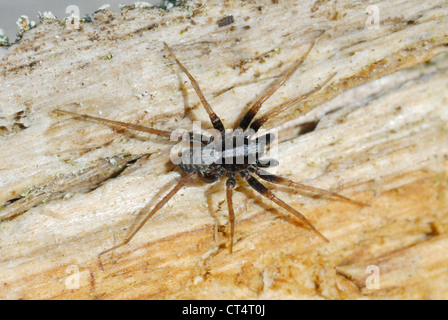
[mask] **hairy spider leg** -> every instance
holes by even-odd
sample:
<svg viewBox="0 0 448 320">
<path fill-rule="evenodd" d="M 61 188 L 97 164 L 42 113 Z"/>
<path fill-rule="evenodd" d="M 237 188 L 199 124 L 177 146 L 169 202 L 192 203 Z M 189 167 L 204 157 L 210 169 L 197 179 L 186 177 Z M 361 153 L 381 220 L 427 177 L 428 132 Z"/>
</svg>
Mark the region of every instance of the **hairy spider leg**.
<svg viewBox="0 0 448 320">
<path fill-rule="evenodd" d="M 229 176 L 226 182 L 226 195 L 228 207 L 229 217 L 230 236 L 229 245 L 229 250 L 231 254 L 233 250 L 234 226 L 234 222 L 235 218 L 232 198 L 233 194 L 233 190 L 236 184 L 236 182 L 235 175 L 230 175 L 232 176 Z"/>
<path fill-rule="evenodd" d="M 322 32 L 317 39 L 313 42 L 309 48 L 297 63 L 287 72 L 285 76 L 278 81 L 272 88 L 257 101 L 256 101 L 244 116 L 238 125 L 238 128 L 245 130 L 247 129 L 262 105 L 280 86 L 286 82 L 305 60 L 321 36 L 325 32 Z"/>
<path fill-rule="evenodd" d="M 318 236 L 325 241 L 328 242 L 330 241 L 314 227 L 308 219 L 295 209 L 280 199 L 273 193 L 255 178 L 246 170 L 239 172 L 239 173 L 248 183 L 251 187 L 263 196 L 267 198 L 286 210 L 292 214 L 297 218 Z"/>
<path fill-rule="evenodd" d="M 145 224 L 148 220 L 168 202 L 190 179 L 196 176 L 195 171 L 189 174 L 181 178 L 181 179 L 171 191 L 161 199 L 147 215 L 144 219 L 120 244 L 116 245 L 111 248 L 104 251 L 99 254 L 98 257 L 101 266 L 102 265 L 101 260 L 101 256 L 107 253 L 123 246 L 129 243 L 132 239 Z M 150 209 L 146 206 L 139 212 L 144 212 Z"/>
<path fill-rule="evenodd" d="M 164 42 L 165 47 L 173 58 L 182 71 L 186 74 L 189 79 L 201 102 L 209 116 L 212 123 L 213 127 L 217 130 L 222 134 L 226 133 L 225 132 L 225 128 L 221 120 L 213 110 L 205 98 L 197 82 L 194 78 L 176 57 L 172 49 Z"/>
<path fill-rule="evenodd" d="M 262 169 L 254 167 L 248 169 L 262 179 L 271 183 L 283 185 L 301 190 L 317 193 L 319 195 L 324 195 L 337 198 L 360 206 L 370 206 L 369 204 L 351 199 L 334 192 L 327 190 L 313 187 L 301 184 L 288 179 L 283 177 L 277 176 L 266 171 Z"/>
<path fill-rule="evenodd" d="M 283 104 L 252 122 L 249 128 L 257 132 L 262 125 L 267 121 L 272 118 L 276 116 L 285 110 L 303 100 L 322 89 L 326 85 L 330 82 L 330 81 L 337 73 L 333 73 L 320 85 L 300 96 Z"/>
<path fill-rule="evenodd" d="M 134 130 L 145 132 L 161 136 L 170 138 L 171 132 L 146 127 L 134 124 L 117 121 L 110 120 L 93 116 L 82 114 L 72 112 L 58 109 L 52 111 L 59 115 L 65 114 L 83 118 L 84 119 L 89 119 L 98 121 L 103 123 L 121 127 L 124 128 Z"/>
</svg>

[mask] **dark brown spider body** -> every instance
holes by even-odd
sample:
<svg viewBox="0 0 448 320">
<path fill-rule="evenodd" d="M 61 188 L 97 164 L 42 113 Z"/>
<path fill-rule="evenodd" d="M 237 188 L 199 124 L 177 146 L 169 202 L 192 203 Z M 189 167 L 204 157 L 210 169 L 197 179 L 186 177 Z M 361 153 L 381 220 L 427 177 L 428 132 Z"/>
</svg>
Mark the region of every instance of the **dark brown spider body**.
<svg viewBox="0 0 448 320">
<path fill-rule="evenodd" d="M 305 191 L 336 198 L 359 205 L 365 206 L 366 204 L 348 198 L 333 192 L 300 184 L 285 178 L 274 175 L 262 169 L 276 165 L 278 161 L 271 159 L 261 159 L 270 143 L 275 139 L 272 133 L 256 136 L 259 129 L 266 121 L 318 91 L 333 78 L 334 73 L 321 85 L 302 95 L 286 103 L 258 118 L 254 119 L 261 106 L 297 69 L 303 62 L 315 44 L 316 40 L 298 62 L 265 94 L 248 110 L 239 123 L 235 131 L 231 132 L 226 132 L 224 125 L 205 99 L 195 79 L 178 60 L 170 48 L 165 44 L 166 48 L 179 66 L 188 77 L 212 123 L 215 133 L 211 138 L 201 134 L 189 133 L 190 147 L 182 152 L 177 165 L 186 175 L 182 177 L 175 187 L 168 192 L 147 214 L 141 223 L 119 244 L 100 253 L 98 257 L 128 243 L 151 217 L 165 205 L 171 198 L 193 178 L 198 177 L 209 183 L 218 181 L 222 177 L 226 176 L 226 196 L 228 205 L 230 234 L 229 248 L 231 253 L 233 247 L 234 225 L 235 219 L 232 200 L 233 190 L 236 184 L 236 175 L 241 176 L 253 189 L 289 212 L 302 222 L 304 226 L 326 241 L 328 241 L 301 213 L 277 197 L 256 178 L 262 179 L 271 183 L 279 184 Z M 54 110 L 59 114 L 68 114 L 98 121 L 116 126 L 150 133 L 165 137 L 173 137 L 171 132 L 145 127 L 138 125 L 116 121 L 60 110 Z M 182 140 L 177 136 L 176 140 Z M 146 207 L 141 211 L 147 211 Z"/>
</svg>

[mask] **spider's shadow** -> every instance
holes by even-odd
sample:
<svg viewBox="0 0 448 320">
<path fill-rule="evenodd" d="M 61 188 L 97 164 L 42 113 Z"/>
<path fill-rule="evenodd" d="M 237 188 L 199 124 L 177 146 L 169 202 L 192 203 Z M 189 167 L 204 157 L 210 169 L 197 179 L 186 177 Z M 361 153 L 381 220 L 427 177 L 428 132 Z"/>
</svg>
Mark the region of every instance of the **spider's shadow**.
<svg viewBox="0 0 448 320">
<path fill-rule="evenodd" d="M 190 119 L 191 123 L 195 122 L 196 121 L 200 121 L 194 114 L 192 111 L 200 107 L 200 102 L 192 106 L 190 106 L 190 104 L 188 96 L 188 90 L 185 84 L 188 81 L 183 81 L 182 76 L 180 72 L 177 72 L 178 77 L 179 89 L 182 95 L 183 102 L 184 106 L 184 111 L 183 118 L 187 118 Z M 201 128 L 211 128 L 210 123 L 210 121 L 201 121 Z"/>
<path fill-rule="evenodd" d="M 226 221 L 224 226 L 220 224 L 219 218 L 217 213 L 219 209 L 227 211 L 226 200 L 217 204 L 213 201 L 213 197 L 212 195 L 225 189 L 225 184 L 223 179 L 221 179 L 215 183 L 208 188 L 204 193 L 206 199 L 207 207 L 209 215 L 213 218 L 214 222 L 214 227 L 213 225 L 214 233 L 214 239 L 216 243 L 218 240 L 218 233 L 225 231 L 225 226 L 227 223 Z M 228 213 L 226 216 L 228 219 Z"/>
<path fill-rule="evenodd" d="M 274 221 L 281 220 L 285 222 L 304 229 L 308 230 L 307 226 L 301 222 L 296 218 L 289 213 L 284 210 L 271 201 L 265 198 L 253 189 L 246 183 L 241 183 L 237 191 L 244 193 L 249 199 L 253 199 L 253 203 L 258 207 L 262 209 L 266 212 L 273 213 L 271 214 L 275 215 Z M 276 194 L 280 190 L 291 194 L 315 198 L 318 199 L 322 197 L 315 194 L 303 192 L 304 193 L 295 191 L 290 188 L 283 186 L 274 185 L 266 182 L 266 187 L 267 187 Z M 298 210 L 297 205 L 293 208 L 301 212 L 300 207 Z M 236 211 L 235 213 L 236 217 L 237 215 Z"/>
</svg>

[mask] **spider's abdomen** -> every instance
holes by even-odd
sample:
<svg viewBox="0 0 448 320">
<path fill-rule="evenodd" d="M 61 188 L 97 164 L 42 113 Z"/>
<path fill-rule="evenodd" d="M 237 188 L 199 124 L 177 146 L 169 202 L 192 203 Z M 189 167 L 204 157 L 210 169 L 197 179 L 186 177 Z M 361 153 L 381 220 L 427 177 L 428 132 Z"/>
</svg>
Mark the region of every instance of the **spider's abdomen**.
<svg viewBox="0 0 448 320">
<path fill-rule="evenodd" d="M 204 146 L 199 146 L 188 149 L 183 152 L 179 166 L 186 173 L 196 172 L 203 179 L 209 181 L 217 181 L 221 176 L 227 172 L 235 173 L 246 169 L 250 166 L 256 164 L 260 156 L 264 153 L 265 149 L 266 143 L 260 143 L 258 139 L 251 139 L 247 133 L 236 132 L 217 139 Z"/>
</svg>

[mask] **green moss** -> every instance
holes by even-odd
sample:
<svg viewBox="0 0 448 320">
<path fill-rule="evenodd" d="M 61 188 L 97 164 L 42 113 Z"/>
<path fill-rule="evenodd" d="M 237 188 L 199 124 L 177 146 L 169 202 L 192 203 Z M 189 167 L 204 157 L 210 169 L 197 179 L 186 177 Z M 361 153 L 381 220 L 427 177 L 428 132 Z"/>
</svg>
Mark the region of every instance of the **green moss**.
<svg viewBox="0 0 448 320">
<path fill-rule="evenodd" d="M 113 54 L 110 54 L 110 53 L 100 58 L 103 60 L 107 60 L 105 61 L 110 60 L 113 58 Z"/>
<path fill-rule="evenodd" d="M 26 198 L 34 189 L 34 187 L 31 187 L 31 188 L 25 191 L 20 194 L 21 197 Z"/>
<path fill-rule="evenodd" d="M 5 35 L 3 30 L 1 28 L 0 31 L 0 47 L 3 46 L 8 46 L 9 44 L 9 38 Z"/>
</svg>

